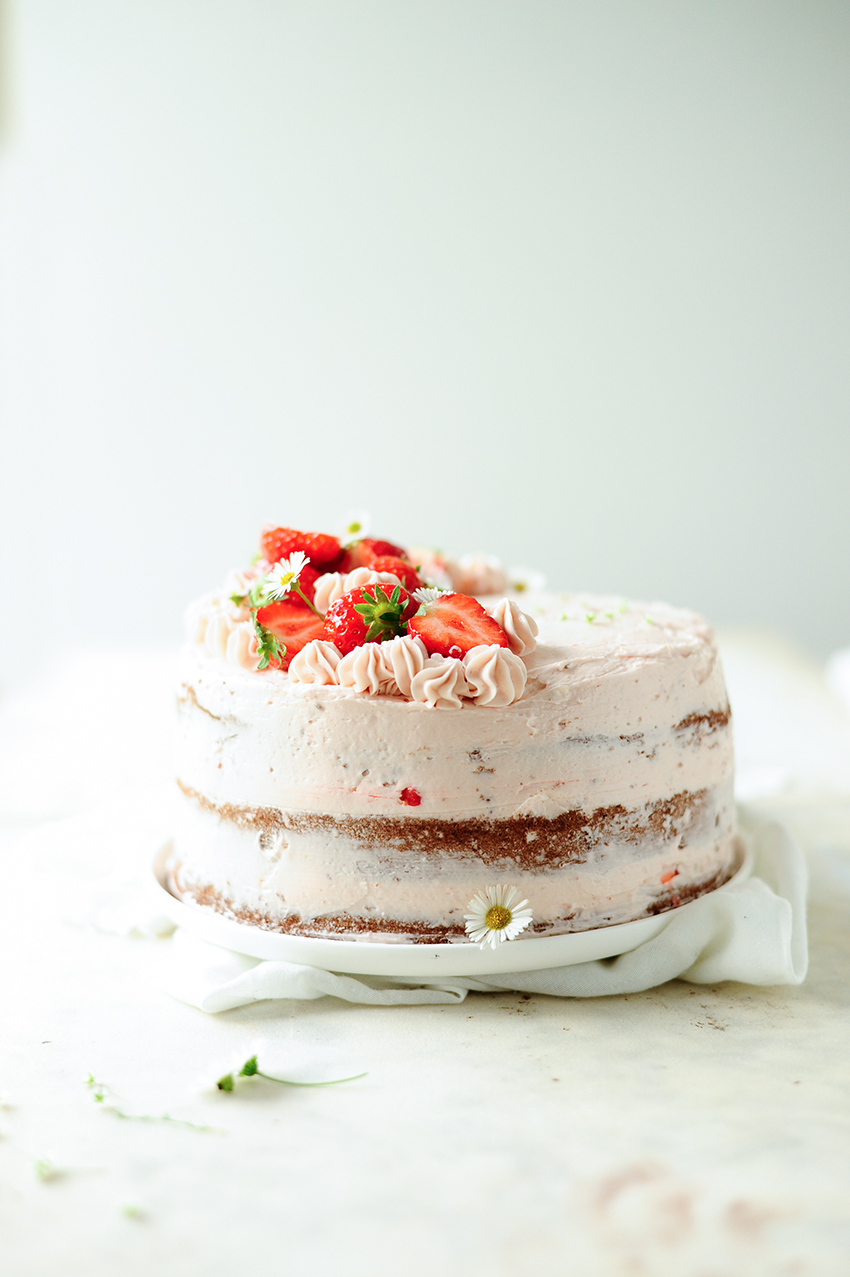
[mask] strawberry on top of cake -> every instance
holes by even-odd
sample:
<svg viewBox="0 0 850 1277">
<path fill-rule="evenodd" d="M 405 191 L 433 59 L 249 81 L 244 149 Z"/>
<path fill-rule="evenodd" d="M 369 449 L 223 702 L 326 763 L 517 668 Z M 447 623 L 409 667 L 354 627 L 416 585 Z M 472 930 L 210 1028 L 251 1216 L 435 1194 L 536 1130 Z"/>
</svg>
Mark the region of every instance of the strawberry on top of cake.
<svg viewBox="0 0 850 1277">
<path fill-rule="evenodd" d="M 504 588 L 506 577 L 493 559 L 454 561 L 429 551 L 413 552 L 389 541 L 364 537 L 345 542 L 330 534 L 269 525 L 261 532 L 259 557 L 252 566 L 234 574 L 225 593 L 200 600 L 189 616 L 190 639 L 243 669 L 260 673 L 269 669 L 285 670 L 294 683 L 336 684 L 359 693 L 394 695 L 434 708 L 462 705 L 504 706 L 522 697 L 528 672 L 522 658 L 535 649 L 536 622 L 506 596 L 488 610 L 473 593 L 492 593 Z M 454 588 L 453 580 L 461 580 L 467 589 Z"/>
</svg>

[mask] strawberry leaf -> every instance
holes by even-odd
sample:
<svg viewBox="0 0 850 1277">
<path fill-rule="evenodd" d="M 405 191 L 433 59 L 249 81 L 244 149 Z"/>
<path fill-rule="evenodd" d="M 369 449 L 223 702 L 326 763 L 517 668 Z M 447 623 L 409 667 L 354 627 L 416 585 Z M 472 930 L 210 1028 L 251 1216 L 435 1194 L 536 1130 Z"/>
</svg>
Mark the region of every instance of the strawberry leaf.
<svg viewBox="0 0 850 1277">
<path fill-rule="evenodd" d="M 367 626 L 364 641 L 368 642 L 378 638 L 394 637 L 407 632 L 403 616 L 407 601 L 401 601 L 401 589 L 397 584 L 393 589 L 391 594 L 387 595 L 386 591 L 380 584 L 363 589 L 363 602 L 354 605 L 354 611 L 361 615 Z"/>
<path fill-rule="evenodd" d="M 252 621 L 258 644 L 258 655 L 260 659 L 257 670 L 265 670 L 273 660 L 280 666 L 286 653 L 286 645 L 269 629 L 261 624 L 258 619 L 256 609 L 252 613 Z"/>
</svg>

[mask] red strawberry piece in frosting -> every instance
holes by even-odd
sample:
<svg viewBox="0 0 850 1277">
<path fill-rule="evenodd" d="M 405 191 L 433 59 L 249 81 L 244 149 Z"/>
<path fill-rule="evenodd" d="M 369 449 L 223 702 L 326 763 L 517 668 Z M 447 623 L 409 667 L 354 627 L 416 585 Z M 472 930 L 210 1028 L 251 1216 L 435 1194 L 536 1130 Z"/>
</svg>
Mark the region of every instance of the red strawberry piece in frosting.
<svg viewBox="0 0 850 1277">
<path fill-rule="evenodd" d="M 409 562 L 406 550 L 390 542 L 368 538 L 364 538 L 347 546 L 339 571 L 350 572 L 356 568 L 365 566 L 372 567 L 374 559 L 384 556 L 392 556 Z"/>
<path fill-rule="evenodd" d="M 382 555 L 374 558 L 368 566 L 374 571 L 394 574 L 411 594 L 415 589 L 421 588 L 424 584 L 411 564 L 406 560 L 394 555 Z"/>
<path fill-rule="evenodd" d="M 295 596 L 288 596 L 285 600 L 269 604 L 257 610 L 257 619 L 260 625 L 269 630 L 286 645 L 286 652 L 281 663 L 281 668 L 287 669 L 292 658 L 311 640 L 322 637 L 323 618 L 317 615 Z"/>
<path fill-rule="evenodd" d="M 368 585 L 354 589 L 335 601 L 327 611 L 320 637 L 335 644 L 344 655 L 355 648 L 369 642 L 379 642 L 406 633 L 406 619 L 418 606 L 403 587 L 385 583 Z"/>
<path fill-rule="evenodd" d="M 327 534 L 314 532 L 304 532 L 289 528 L 267 525 L 262 531 L 260 541 L 261 552 L 266 561 L 273 564 L 297 551 L 302 551 L 308 558 L 312 567 L 322 573 L 326 573 L 335 569 L 342 555 L 342 545 L 337 538 Z"/>
<path fill-rule="evenodd" d="M 481 645 L 493 645 L 509 648 L 509 643 L 505 633 L 494 619 L 488 615 L 481 604 L 473 597 L 457 593 L 445 593 L 421 605 L 418 612 L 408 622 L 409 633 L 420 638 L 431 655 L 450 656 L 460 658 L 474 647 Z"/>
<path fill-rule="evenodd" d="M 419 806 L 422 800 L 419 792 L 415 788 L 407 787 L 401 790 L 400 801 L 403 805 L 415 806 Z"/>
</svg>

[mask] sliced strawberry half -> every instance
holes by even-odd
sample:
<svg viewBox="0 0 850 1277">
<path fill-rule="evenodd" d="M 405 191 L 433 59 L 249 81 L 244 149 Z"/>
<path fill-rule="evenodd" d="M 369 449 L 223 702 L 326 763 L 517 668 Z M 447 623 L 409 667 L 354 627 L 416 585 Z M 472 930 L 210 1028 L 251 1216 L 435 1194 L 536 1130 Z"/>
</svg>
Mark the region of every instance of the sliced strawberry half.
<svg viewBox="0 0 850 1277">
<path fill-rule="evenodd" d="M 418 606 L 403 587 L 387 583 L 362 586 L 351 591 L 334 602 L 326 613 L 321 637 L 335 644 L 343 654 L 368 642 L 380 642 L 407 633 L 406 619 Z"/>
<path fill-rule="evenodd" d="M 337 538 L 327 534 L 315 532 L 303 532 L 290 528 L 267 525 L 262 531 L 260 539 L 260 547 L 262 555 L 269 563 L 273 564 L 299 550 L 306 554 L 310 561 L 311 566 L 321 573 L 334 570 L 342 554 L 342 545 Z"/>
<path fill-rule="evenodd" d="M 423 586 L 423 582 L 412 565 L 406 560 L 394 555 L 382 555 L 374 558 L 368 566 L 374 571 L 395 574 L 409 593 Z"/>
<path fill-rule="evenodd" d="M 286 652 L 281 663 L 281 668 L 287 669 L 292 658 L 311 640 L 322 637 L 323 617 L 317 615 L 311 610 L 297 596 L 293 602 L 289 598 L 269 604 L 257 610 L 257 619 L 260 625 L 269 630 L 286 645 Z"/>
<path fill-rule="evenodd" d="M 420 637 L 430 654 L 461 658 L 476 645 L 491 645 L 509 647 L 507 636 L 495 620 L 487 614 L 481 604 L 473 597 L 457 593 L 445 593 L 422 605 L 408 623 L 409 634 Z"/>
<path fill-rule="evenodd" d="M 383 556 L 393 556 L 409 562 L 406 550 L 390 542 L 368 538 L 364 538 L 346 547 L 340 570 L 346 572 L 352 571 L 356 568 L 366 566 L 371 567 L 375 558 Z"/>
</svg>

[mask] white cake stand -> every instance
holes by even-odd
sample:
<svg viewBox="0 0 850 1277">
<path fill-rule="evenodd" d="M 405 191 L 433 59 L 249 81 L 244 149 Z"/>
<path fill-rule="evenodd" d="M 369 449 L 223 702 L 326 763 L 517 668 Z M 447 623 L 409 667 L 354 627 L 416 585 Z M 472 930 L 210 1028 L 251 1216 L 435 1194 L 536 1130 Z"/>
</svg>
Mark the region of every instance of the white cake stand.
<svg viewBox="0 0 850 1277">
<path fill-rule="evenodd" d="M 439 981 L 442 977 L 482 976 L 559 967 L 612 957 L 632 950 L 660 933 L 674 917 L 693 907 L 702 897 L 669 911 L 627 923 L 556 936 L 524 937 L 483 949 L 470 942 L 433 944 L 383 943 L 292 936 L 249 925 L 175 898 L 168 889 L 165 867 L 171 846 L 170 842 L 161 848 L 152 867 L 161 893 L 161 908 L 173 922 L 202 941 L 255 958 L 310 966 L 337 973 Z M 745 836 L 738 835 L 738 862 L 734 875 L 716 891 L 724 891 L 748 877 L 753 867 L 753 852 Z"/>
</svg>

